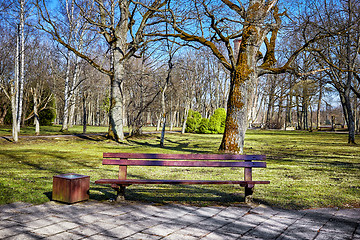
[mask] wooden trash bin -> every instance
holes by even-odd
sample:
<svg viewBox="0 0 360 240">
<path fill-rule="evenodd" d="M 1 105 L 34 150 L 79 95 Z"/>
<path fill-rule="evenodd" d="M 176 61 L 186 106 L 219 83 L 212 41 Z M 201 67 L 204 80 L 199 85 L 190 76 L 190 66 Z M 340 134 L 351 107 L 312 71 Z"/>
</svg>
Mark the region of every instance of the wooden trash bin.
<svg viewBox="0 0 360 240">
<path fill-rule="evenodd" d="M 53 185 L 52 200 L 57 201 L 68 203 L 74 203 L 87 200 L 89 199 L 90 176 L 88 176 L 72 173 L 64 174 L 53 176 Z"/>
</svg>

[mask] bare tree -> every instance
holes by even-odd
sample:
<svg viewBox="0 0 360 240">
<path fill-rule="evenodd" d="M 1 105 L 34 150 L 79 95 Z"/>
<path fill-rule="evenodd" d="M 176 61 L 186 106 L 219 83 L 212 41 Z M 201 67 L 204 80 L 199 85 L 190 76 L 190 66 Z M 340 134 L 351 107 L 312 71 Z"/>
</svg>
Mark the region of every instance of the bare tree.
<svg viewBox="0 0 360 240">
<path fill-rule="evenodd" d="M 80 14 L 88 23 L 95 34 L 100 34 L 108 45 L 110 56 L 110 61 L 107 67 L 90 54 L 83 53 L 76 49 L 72 43 L 63 38 L 62 34 L 57 27 L 57 22 L 49 13 L 46 2 L 41 0 L 37 0 L 37 5 L 40 18 L 39 24 L 43 30 L 49 33 L 58 42 L 86 61 L 101 72 L 110 76 L 111 88 L 110 94 L 111 98 L 111 103 L 109 115 L 110 121 L 109 131 L 108 133 L 109 137 L 117 141 L 123 140 L 124 136 L 123 129 L 124 114 L 123 116 L 124 100 L 124 84 L 125 64 L 141 47 L 147 43 L 144 39 L 144 29 L 150 24 L 149 19 L 154 15 L 155 11 L 165 5 L 166 1 L 155 0 L 149 3 L 151 10 L 143 8 L 142 6 L 129 0 L 119 1 L 112 1 L 96 0 L 93 2 L 81 2 L 75 1 L 76 6 L 80 9 Z M 130 41 L 127 40 L 130 35 Z"/>
<path fill-rule="evenodd" d="M 325 2 L 322 6 L 318 6 L 317 11 L 317 22 L 314 21 L 314 28 L 329 32 L 339 32 L 331 38 L 327 38 L 315 45 L 310 49 L 313 53 L 320 65 L 327 69 L 326 74 L 330 82 L 338 91 L 347 125 L 349 130 L 348 143 L 355 143 L 355 123 L 351 98 L 351 93 L 354 83 L 354 75 L 359 67 L 358 57 L 360 52 L 360 34 L 358 30 L 360 17 L 358 13 L 360 6 L 360 2 L 353 0 L 340 1 L 340 4 L 332 4 Z M 333 22 L 338 22 L 335 27 Z"/>
<path fill-rule="evenodd" d="M 209 48 L 230 73 L 230 89 L 227 107 L 226 127 L 220 149 L 226 152 L 239 153 L 243 152 L 245 134 L 247 127 L 248 105 L 248 98 L 258 77 L 267 74 L 278 74 L 295 70 L 291 68 L 291 63 L 296 59 L 297 55 L 313 42 L 326 36 L 323 35 L 312 34 L 303 45 L 293 53 L 281 67 L 275 67 L 276 60 L 275 53 L 276 39 L 281 26 L 281 17 L 285 16 L 286 12 L 280 13 L 277 4 L 278 0 L 252 0 L 235 3 L 229 0 L 223 0 L 219 2 L 192 0 L 186 6 L 173 4 L 168 13 L 163 15 L 164 21 L 171 23 L 175 33 L 169 34 L 162 32 L 154 32 L 148 36 L 166 36 L 175 37 L 191 43 L 197 43 Z M 234 51 L 232 41 L 238 37 L 241 41 L 238 52 Z M 263 44 L 266 48 L 265 54 L 259 53 Z"/>
</svg>

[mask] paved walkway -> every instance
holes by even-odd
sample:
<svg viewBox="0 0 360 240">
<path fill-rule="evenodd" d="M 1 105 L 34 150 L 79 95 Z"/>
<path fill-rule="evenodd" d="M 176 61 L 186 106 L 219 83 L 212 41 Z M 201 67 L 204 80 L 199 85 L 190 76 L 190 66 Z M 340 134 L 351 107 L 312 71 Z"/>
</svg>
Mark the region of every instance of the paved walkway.
<svg viewBox="0 0 360 240">
<path fill-rule="evenodd" d="M 22 203 L 17 203 L 0 206 L 0 239 L 78 239 L 177 239 L 181 240 L 194 239 L 298 239 L 360 239 L 360 209 L 322 209 L 298 211 L 273 209 L 262 205 L 254 207 L 198 207 L 182 205 L 174 205 L 156 206 L 149 204 L 136 204 L 128 203 L 116 204 L 105 202 L 88 201 L 83 203 L 68 205 L 51 202 L 41 205 L 33 205 Z"/>
</svg>

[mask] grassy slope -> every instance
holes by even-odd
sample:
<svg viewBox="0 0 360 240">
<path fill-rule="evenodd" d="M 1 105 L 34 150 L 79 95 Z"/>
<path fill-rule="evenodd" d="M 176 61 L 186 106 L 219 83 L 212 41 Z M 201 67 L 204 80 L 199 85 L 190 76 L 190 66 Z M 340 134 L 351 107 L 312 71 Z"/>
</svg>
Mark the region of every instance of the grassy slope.
<svg viewBox="0 0 360 240">
<path fill-rule="evenodd" d="M 273 131 L 248 131 L 245 147 L 245 154 L 266 154 L 268 158 L 268 167 L 264 169 L 257 169 L 253 170 L 254 180 L 271 180 L 271 185 L 257 185 L 254 195 L 255 201 L 278 207 L 297 209 L 334 206 L 341 207 L 360 206 L 360 147 L 345 144 L 347 138 L 346 134 L 341 134 Z M 165 149 L 158 148 L 160 134 L 153 134 L 142 137 L 132 138 L 121 144 L 114 143 L 99 136 L 94 136 L 86 138 L 21 139 L 19 143 L 12 143 L 0 138 L 0 204 L 21 201 L 40 203 L 48 201 L 52 190 L 52 176 L 63 173 L 74 172 L 91 176 L 91 182 L 101 178 L 115 178 L 117 174 L 117 168 L 113 166 L 101 166 L 101 160 L 102 152 L 121 152 L 176 153 L 217 153 L 217 149 L 221 139 L 221 135 L 166 134 Z M 144 186 L 130 186 L 127 191 L 127 199 L 137 201 L 148 201 L 164 203 L 175 202 L 204 205 L 213 204 L 235 204 L 243 201 L 243 188 L 236 186 L 220 186 L 214 185 L 196 186 L 168 186 L 164 185 Z M 243 170 L 223 168 L 209 169 L 196 168 L 188 169 L 179 168 L 145 167 L 129 167 L 129 178 L 221 179 L 243 179 Z M 91 199 L 106 200 L 115 196 L 111 188 L 91 184 L 90 195 Z M 94 127 L 90 132 L 98 132 Z"/>
</svg>

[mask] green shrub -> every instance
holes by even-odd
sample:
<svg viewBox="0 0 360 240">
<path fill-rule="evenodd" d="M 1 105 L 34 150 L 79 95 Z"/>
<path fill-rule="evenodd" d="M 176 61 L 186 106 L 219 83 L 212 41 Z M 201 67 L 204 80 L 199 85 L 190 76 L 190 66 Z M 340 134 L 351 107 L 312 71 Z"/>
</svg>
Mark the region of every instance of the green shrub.
<svg viewBox="0 0 360 240">
<path fill-rule="evenodd" d="M 210 131 L 209 130 L 209 119 L 205 118 L 202 118 L 198 128 L 196 131 L 197 133 L 208 134 L 212 132 Z"/>
<path fill-rule="evenodd" d="M 54 121 L 56 117 L 56 113 L 55 106 L 56 106 L 55 102 L 55 98 L 52 98 L 51 102 L 48 104 L 47 108 L 39 112 L 39 121 L 41 126 L 52 126 Z"/>
<path fill-rule="evenodd" d="M 188 117 L 186 123 L 186 127 L 185 131 L 188 133 L 195 133 L 199 126 L 202 118 L 200 113 L 196 111 L 194 111 L 190 109 L 188 115 Z"/>
<path fill-rule="evenodd" d="M 39 113 L 39 121 L 41 126 L 52 126 L 54 121 L 56 117 L 56 113 L 54 109 L 45 109 Z"/>
<path fill-rule="evenodd" d="M 224 108 L 220 108 L 216 110 L 215 110 L 214 114 L 210 117 L 208 129 L 211 133 L 216 133 L 214 134 L 220 133 L 224 133 L 225 127 L 226 114 L 226 110 Z"/>
</svg>

